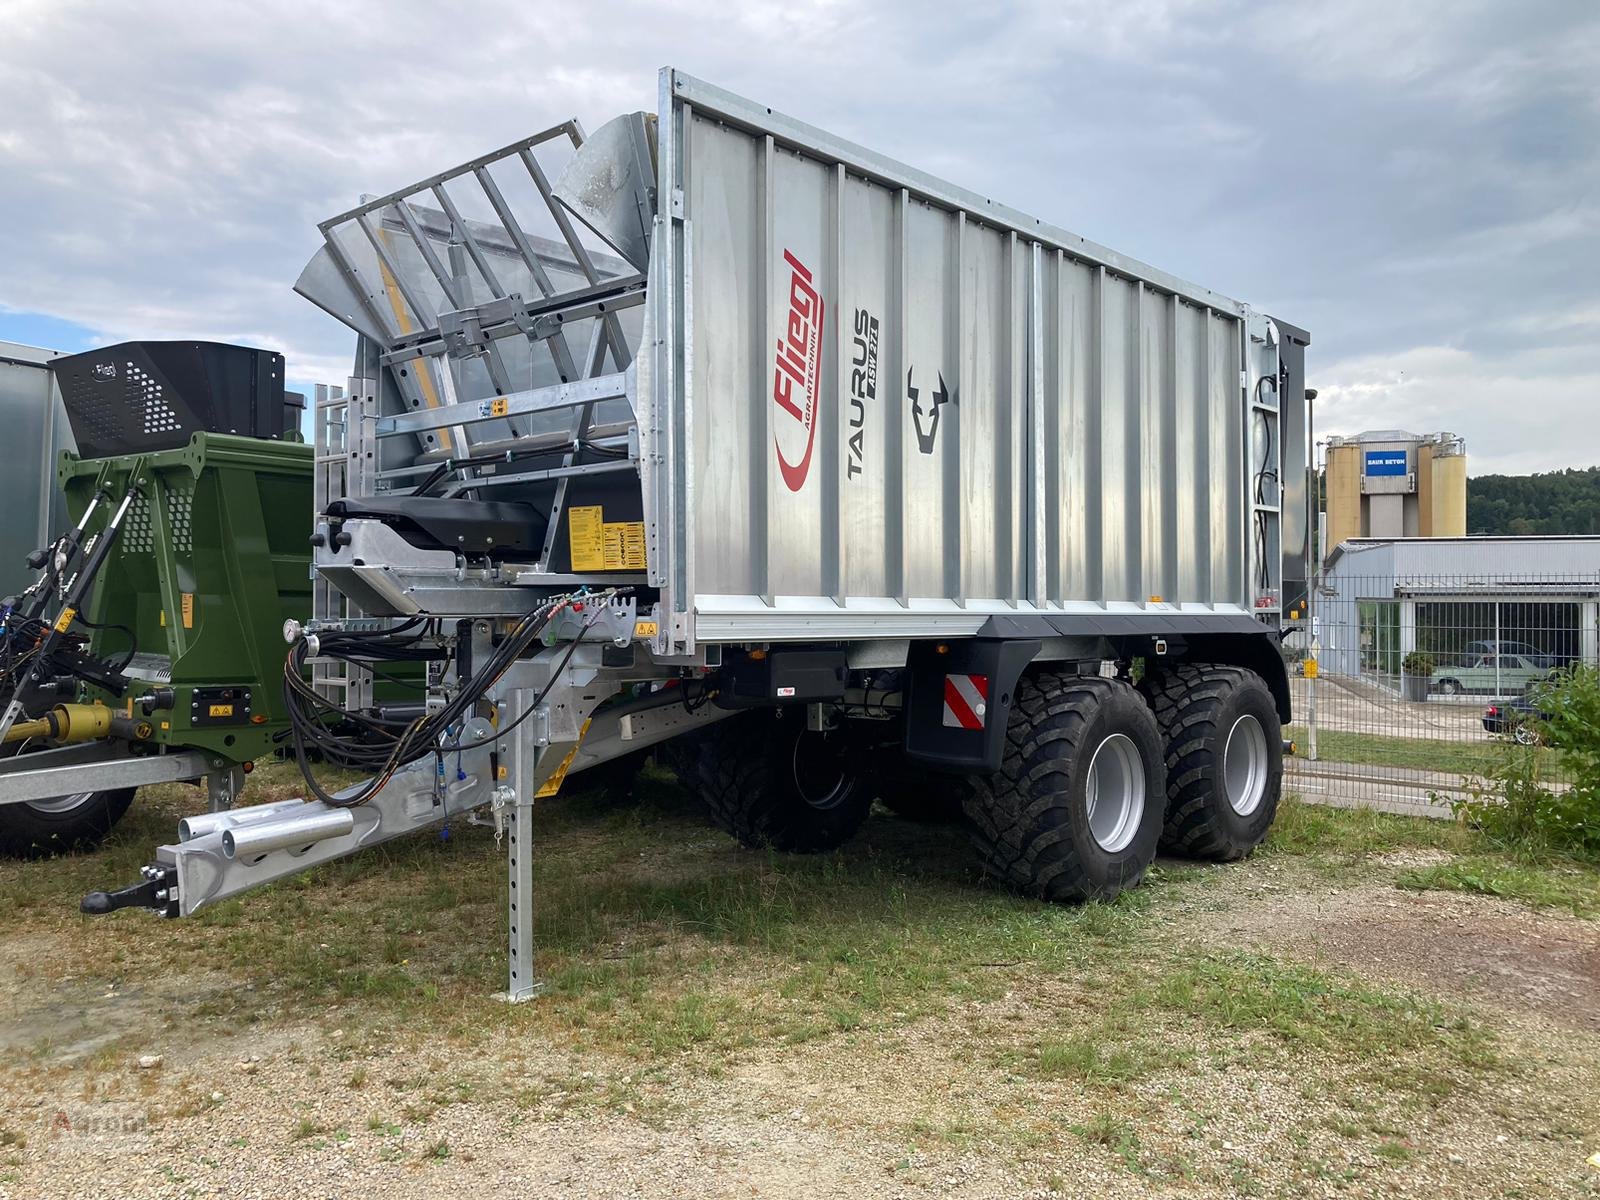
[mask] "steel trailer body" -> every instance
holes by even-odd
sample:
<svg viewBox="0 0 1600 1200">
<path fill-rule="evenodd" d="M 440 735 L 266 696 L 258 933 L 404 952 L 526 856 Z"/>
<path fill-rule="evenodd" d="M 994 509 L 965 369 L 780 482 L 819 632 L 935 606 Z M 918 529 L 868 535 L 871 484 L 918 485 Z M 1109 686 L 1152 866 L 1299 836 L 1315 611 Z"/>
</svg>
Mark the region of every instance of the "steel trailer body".
<svg viewBox="0 0 1600 1200">
<path fill-rule="evenodd" d="M 1275 357 L 1253 351 L 1282 336 L 1244 306 L 673 71 L 661 77 L 661 204 L 649 277 L 656 346 L 639 397 L 647 526 L 655 536 L 651 566 L 667 615 L 656 649 L 681 654 L 706 641 L 952 636 L 979 632 L 989 613 L 1041 613 L 1058 633 L 1085 627 L 1049 617 L 1138 612 L 1180 626 L 1200 614 L 1250 615 L 1276 602 L 1276 564 L 1261 588 L 1250 572 L 1249 397 Z"/>
</svg>

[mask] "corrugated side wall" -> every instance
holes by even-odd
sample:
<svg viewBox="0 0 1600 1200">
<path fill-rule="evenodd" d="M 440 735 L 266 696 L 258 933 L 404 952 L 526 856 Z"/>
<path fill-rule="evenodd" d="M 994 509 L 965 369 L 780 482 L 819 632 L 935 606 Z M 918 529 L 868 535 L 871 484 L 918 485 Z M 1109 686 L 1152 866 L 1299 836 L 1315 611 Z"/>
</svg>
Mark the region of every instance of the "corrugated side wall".
<svg viewBox="0 0 1600 1200">
<path fill-rule="evenodd" d="M 1236 607 L 1244 604 L 1245 476 L 1238 309 L 1201 305 L 960 208 L 752 130 L 694 112 L 683 119 L 677 152 L 689 237 L 690 363 L 689 583 L 701 614 L 768 606 L 825 614 L 833 606 L 872 611 L 1162 604 Z"/>
</svg>

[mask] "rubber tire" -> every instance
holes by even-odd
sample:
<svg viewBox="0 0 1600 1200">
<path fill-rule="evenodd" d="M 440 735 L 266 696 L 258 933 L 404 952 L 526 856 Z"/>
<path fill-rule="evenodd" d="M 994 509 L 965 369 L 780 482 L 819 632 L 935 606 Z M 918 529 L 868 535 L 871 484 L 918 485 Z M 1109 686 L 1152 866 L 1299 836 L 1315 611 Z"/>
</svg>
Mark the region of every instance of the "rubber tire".
<svg viewBox="0 0 1600 1200">
<path fill-rule="evenodd" d="M 699 743 L 695 767 L 696 788 L 714 823 L 749 848 L 769 848 L 792 853 L 819 853 L 837 848 L 856 834 L 870 812 L 874 791 L 862 772 L 847 780 L 843 797 L 833 808 L 820 809 L 807 802 L 793 779 L 792 763 L 798 740 L 806 734 L 804 709 L 779 709 L 740 714 L 711 726 Z"/>
<path fill-rule="evenodd" d="M 874 772 L 873 783 L 877 799 L 901 818 L 919 823 L 946 824 L 960 822 L 963 817 L 963 797 L 968 788 L 967 781 L 961 776 L 938 771 L 910 762 L 901 754 L 893 754 L 889 764 Z"/>
<path fill-rule="evenodd" d="M 28 803 L 0 805 L 0 855 L 16 858 L 35 858 L 93 848 L 99 844 L 129 809 L 137 789 L 130 787 L 90 793 L 84 802 L 65 812 L 43 812 Z"/>
<path fill-rule="evenodd" d="M 1459 682 L 1451 678 L 1447 678 L 1440 681 L 1434 689 L 1441 695 L 1451 696 L 1460 694 L 1463 690 Z"/>
<path fill-rule="evenodd" d="M 1147 679 L 1140 685 L 1161 729 L 1164 743 L 1168 789 L 1168 815 L 1160 846 L 1164 852 L 1199 859 L 1234 862 L 1247 856 L 1264 840 L 1276 814 L 1282 787 L 1282 742 L 1279 712 L 1265 681 L 1252 671 L 1233 666 L 1181 663 Z M 1239 718 L 1247 714 L 1256 717 L 1266 738 L 1268 781 L 1260 803 L 1250 815 L 1240 816 L 1229 802 L 1219 774 L 1227 735 Z"/>
<path fill-rule="evenodd" d="M 1165 771 L 1160 734 L 1149 707 L 1129 683 L 1100 677 L 1038 672 L 1020 679 L 1009 717 L 1001 769 L 992 775 L 972 776 L 963 803 L 971 838 L 987 875 L 1028 895 L 1054 901 L 1108 900 L 1138 884 L 1155 858 L 1165 813 Z M 1144 811 L 1130 844 L 1117 853 L 1108 853 L 1093 839 L 1088 822 L 1086 787 L 1092 750 L 1112 733 L 1126 734 L 1136 745 L 1144 768 L 1146 788 Z"/>
</svg>

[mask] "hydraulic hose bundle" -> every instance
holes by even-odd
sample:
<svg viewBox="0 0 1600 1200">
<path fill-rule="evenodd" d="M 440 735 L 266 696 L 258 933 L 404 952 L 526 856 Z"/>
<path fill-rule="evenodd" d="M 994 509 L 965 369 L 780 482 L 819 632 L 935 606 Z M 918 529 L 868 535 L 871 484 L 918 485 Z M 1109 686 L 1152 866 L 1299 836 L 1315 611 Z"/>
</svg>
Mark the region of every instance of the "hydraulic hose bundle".
<svg viewBox="0 0 1600 1200">
<path fill-rule="evenodd" d="M 482 743 L 461 743 L 462 726 L 471 711 L 512 664 L 528 655 L 552 620 L 567 608 L 590 596 L 576 594 L 555 599 L 520 619 L 468 679 L 461 681 L 447 703 L 402 725 L 367 714 L 352 712 L 319 695 L 305 677 L 306 660 L 314 655 L 337 658 L 365 667 L 373 660 L 395 661 L 430 656 L 421 644 L 430 632 L 419 617 L 389 630 L 319 635 L 314 649 L 310 638 L 298 638 L 285 660 L 283 691 L 296 758 L 309 789 L 326 805 L 349 808 L 366 802 L 381 789 L 401 766 L 429 754 L 456 753 Z M 337 798 L 321 786 L 310 767 L 312 750 L 331 766 L 372 774 L 369 782 L 352 795 Z M 565 666 L 587 629 L 587 623 L 570 645 L 560 665 Z M 526 710 L 530 712 L 543 697 L 543 691 Z"/>
<path fill-rule="evenodd" d="M 93 498 L 75 529 L 35 559 L 41 575 L 6 616 L 0 666 L 0 740 L 22 716 L 30 691 L 47 685 L 55 673 L 82 678 L 121 695 L 121 672 L 132 658 L 132 647 L 121 664 L 107 667 L 75 654 L 66 657 L 61 652 L 75 648 L 71 627 L 75 621 L 88 624 L 78 615 L 99 572 L 105 562 L 142 487 L 143 459 L 135 460 L 128 473 L 127 489 L 101 532 L 84 541 L 91 515 L 109 498 L 103 474 Z M 61 605 L 57 617 L 48 623 L 41 619 L 59 584 Z"/>
</svg>

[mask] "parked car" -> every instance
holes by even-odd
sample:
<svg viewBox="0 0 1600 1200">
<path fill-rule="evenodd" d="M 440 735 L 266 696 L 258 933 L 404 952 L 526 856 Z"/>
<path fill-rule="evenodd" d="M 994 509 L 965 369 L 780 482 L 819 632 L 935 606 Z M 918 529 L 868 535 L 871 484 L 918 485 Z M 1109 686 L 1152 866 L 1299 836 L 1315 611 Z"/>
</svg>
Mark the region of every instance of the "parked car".
<svg viewBox="0 0 1600 1200">
<path fill-rule="evenodd" d="M 1547 669 L 1557 668 L 1569 660 L 1563 656 L 1546 652 L 1526 642 L 1510 640 L 1482 640 L 1468 643 L 1462 654 L 1463 658 L 1474 658 L 1489 655 L 1506 654 L 1519 656 Z"/>
<path fill-rule="evenodd" d="M 1525 692 L 1529 686 L 1551 676 L 1552 669 L 1522 655 L 1502 653 L 1463 656 L 1457 663 L 1440 666 L 1433 672 L 1430 690 L 1443 695 L 1452 695 L 1464 692 L 1483 692 L 1509 694 Z"/>
<path fill-rule="evenodd" d="M 1505 736 L 1523 745 L 1541 745 L 1546 739 L 1540 724 L 1550 716 L 1529 695 L 1523 695 L 1486 708 L 1482 720 L 1483 729 L 1492 736 Z"/>
</svg>

